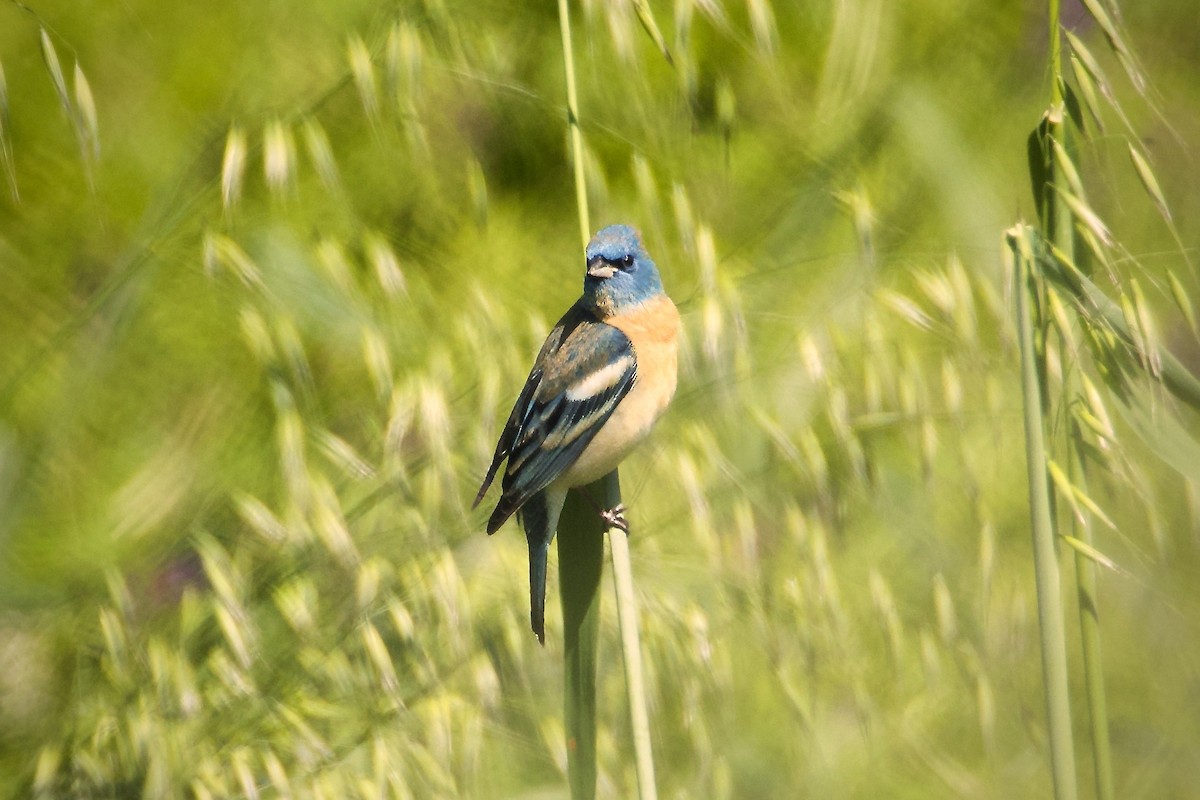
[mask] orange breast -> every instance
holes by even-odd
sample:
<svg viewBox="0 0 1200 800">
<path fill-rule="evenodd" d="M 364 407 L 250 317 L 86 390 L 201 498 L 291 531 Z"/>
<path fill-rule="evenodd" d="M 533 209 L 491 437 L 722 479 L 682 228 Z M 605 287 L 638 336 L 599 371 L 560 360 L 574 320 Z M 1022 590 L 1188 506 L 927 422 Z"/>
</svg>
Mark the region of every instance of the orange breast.
<svg viewBox="0 0 1200 800">
<path fill-rule="evenodd" d="M 634 385 L 578 459 L 554 484 L 562 488 L 584 485 L 598 479 L 614 469 L 627 454 L 646 436 L 673 396 L 677 380 L 677 354 L 680 319 L 674 304 L 663 294 L 627 313 L 609 318 L 604 322 L 623 331 L 631 341 L 636 359 L 637 373 Z"/>
</svg>

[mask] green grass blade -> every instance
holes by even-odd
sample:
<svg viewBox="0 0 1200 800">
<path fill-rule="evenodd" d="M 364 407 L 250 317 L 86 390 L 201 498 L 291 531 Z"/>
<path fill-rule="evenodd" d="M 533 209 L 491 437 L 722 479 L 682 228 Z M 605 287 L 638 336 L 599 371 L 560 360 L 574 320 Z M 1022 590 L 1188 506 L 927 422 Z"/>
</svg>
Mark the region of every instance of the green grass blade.
<svg viewBox="0 0 1200 800">
<path fill-rule="evenodd" d="M 571 152 L 582 245 L 585 249 L 590 238 L 590 225 L 584 159 L 582 134 L 579 125 L 579 113 L 569 15 L 569 6 L 567 0 L 559 0 L 558 8 L 563 49 L 567 97 L 568 123 L 571 141 Z"/>
<path fill-rule="evenodd" d="M 1129 574 L 1116 561 L 1098 550 L 1087 541 L 1067 535 L 1062 536 L 1064 542 L 1070 546 L 1077 556 L 1081 557 L 1092 563 L 1103 567 L 1119 574 Z"/>
<path fill-rule="evenodd" d="M 1200 328 L 1197 324 L 1197 319 L 1191 299 L 1179 279 L 1173 271 L 1168 271 L 1167 275 L 1170 293 L 1177 307 L 1186 319 L 1188 326 L 1194 337 L 1200 338 Z"/>
<path fill-rule="evenodd" d="M 595 792 L 595 711 L 596 631 L 592 629 L 590 647 L 583 638 L 589 635 L 586 625 L 598 625 L 598 601 L 584 595 L 591 590 L 590 583 L 579 586 L 564 584 L 561 591 L 565 619 L 569 608 L 595 604 L 597 610 L 586 612 L 579 623 L 580 638 L 564 665 L 568 684 L 565 713 L 569 743 L 575 741 L 575 750 L 568 748 L 568 769 L 573 798 L 591 798 Z M 635 734 L 635 750 L 640 797 L 652 799 L 656 797 L 652 756 L 650 749 L 644 687 L 642 683 L 637 631 L 636 604 L 626 541 L 622 532 L 610 530 L 619 617 L 626 667 L 627 691 Z M 580 124 L 567 0 L 559 0 L 558 8 L 563 49 L 577 206 L 582 242 L 585 248 L 590 236 L 590 227 L 582 135 Z M 597 522 L 586 520 L 585 512 L 560 525 L 559 536 L 560 572 L 562 562 L 579 560 L 582 568 L 590 568 L 593 543 L 581 545 Z M 591 497 L 603 496 L 605 508 L 614 508 L 621 504 L 618 471 L 614 471 L 591 486 Z M 583 503 L 595 518 L 595 507 L 579 490 L 571 490 L 567 503 Z M 583 750 L 580 746 L 584 736 L 590 736 L 590 751 Z M 597 619 L 587 622 L 587 614 L 595 614 Z M 571 546 L 563 547 L 564 537 Z"/>
<path fill-rule="evenodd" d="M 1171 223 L 1173 219 L 1170 209 L 1152 168 L 1144 155 L 1131 143 L 1127 143 L 1128 150 L 1130 157 L 1140 181 L 1165 221 Z"/>
<path fill-rule="evenodd" d="M 1081 539 L 1065 536 L 1064 540 L 1074 549 L 1074 559 L 1086 698 L 1089 711 L 1093 752 L 1093 768 L 1098 800 L 1112 800 L 1115 796 L 1111 743 L 1109 731 L 1098 603 L 1096 564 L 1120 572 L 1120 567 L 1093 547 L 1093 536 L 1090 519 L 1085 517 L 1076 521 L 1076 527 Z M 1083 461 L 1077 448 L 1071 447 L 1075 484 L 1086 490 L 1086 478 L 1082 465 Z"/>
<path fill-rule="evenodd" d="M 582 799 L 594 798 L 596 789 L 596 694 L 597 656 L 601 599 L 600 587 L 603 568 L 603 542 L 604 526 L 593 505 L 582 492 L 572 491 L 568 495 L 560 521 L 558 537 L 559 586 L 563 617 L 564 655 L 564 722 L 567 738 L 568 779 L 572 798 Z M 596 496 L 603 487 L 600 482 L 588 488 Z"/>
<path fill-rule="evenodd" d="M 1070 59 L 1073 75 L 1076 81 L 1077 93 L 1098 131 L 1103 134 L 1106 130 L 1102 114 L 1097 87 L 1090 74 L 1073 52 Z"/>
<path fill-rule="evenodd" d="M 603 554 L 603 527 L 585 490 L 570 490 L 559 526 L 558 537 L 560 592 L 564 623 L 564 722 L 567 739 L 568 780 L 573 800 L 591 800 L 596 792 L 596 701 L 597 645 L 599 622 L 599 585 Z M 582 135 L 580 130 L 568 1 L 559 0 L 558 7 L 567 93 L 568 117 L 578 216 L 582 244 L 585 249 L 590 236 L 590 227 Z M 616 482 L 615 474 L 602 480 L 600 488 Z"/>
<path fill-rule="evenodd" d="M 1078 306 L 1093 323 L 1108 326 L 1126 345 L 1136 347 L 1136 336 L 1129 326 L 1120 305 L 1112 300 L 1077 268 L 1065 254 L 1051 246 L 1048 253 L 1038 246 L 1038 265 L 1043 275 L 1073 296 Z M 1177 397 L 1195 408 L 1200 409 L 1200 379 L 1186 368 L 1173 354 L 1163 348 L 1155 346 L 1151 361 L 1159 366 L 1162 374 L 1152 375 Z"/>
<path fill-rule="evenodd" d="M 657 795 L 654 766 L 650 738 L 650 731 L 639 639 L 638 618 L 627 535 L 616 528 L 608 530 L 616 587 L 618 615 L 632 728 L 640 800 L 656 800 Z M 615 471 L 606 478 L 605 507 L 613 508 L 620 503 L 620 489 Z"/>
<path fill-rule="evenodd" d="M 1116 400 L 1116 408 L 1124 420 L 1155 455 L 1189 481 L 1200 482 L 1200 440 L 1174 415 L 1163 408 L 1161 400 L 1149 386 L 1139 383 L 1131 386 L 1125 392 L 1113 392 L 1111 396 Z"/>
<path fill-rule="evenodd" d="M 674 60 L 663 36 L 655 21 L 652 11 L 647 0 L 633 0 L 633 6 L 643 28 L 668 63 L 674 65 Z"/>
<path fill-rule="evenodd" d="M 1103 31 L 1110 47 L 1117 56 L 1129 79 L 1139 93 L 1144 95 L 1147 89 L 1146 81 L 1132 53 L 1126 44 L 1112 16 L 1104 6 L 1097 0 L 1083 0 L 1083 4 L 1093 18 Z"/>
<path fill-rule="evenodd" d="M 1008 238 L 1015 262 L 1014 286 L 1021 369 L 1028 481 L 1044 687 L 1046 698 L 1052 774 L 1055 800 L 1075 800 L 1077 793 L 1073 736 L 1071 722 L 1063 608 L 1061 595 L 1057 543 L 1051 509 L 1046 466 L 1041 393 L 1035 354 L 1030 281 L 1034 234 L 1028 227 L 1009 231 Z"/>
<path fill-rule="evenodd" d="M 3 170 L 7 181 L 12 199 L 15 204 L 20 202 L 20 196 L 16 179 L 16 174 L 11 141 L 11 122 L 8 99 L 7 84 L 2 63 L 0 63 L 0 166 Z"/>
<path fill-rule="evenodd" d="M 1050 476 L 1059 493 L 1067 499 L 1077 518 L 1083 519 L 1083 509 L 1100 519 L 1108 527 L 1115 530 L 1116 525 L 1102 510 L 1095 501 L 1086 494 L 1081 487 L 1071 481 L 1064 470 L 1052 459 L 1047 459 L 1047 468 Z"/>
<path fill-rule="evenodd" d="M 66 82 L 57 51 L 47 31 L 43 27 L 40 31 L 40 41 L 43 58 L 51 79 L 60 104 L 64 111 L 74 124 L 76 120 L 76 113 L 67 91 Z"/>
</svg>

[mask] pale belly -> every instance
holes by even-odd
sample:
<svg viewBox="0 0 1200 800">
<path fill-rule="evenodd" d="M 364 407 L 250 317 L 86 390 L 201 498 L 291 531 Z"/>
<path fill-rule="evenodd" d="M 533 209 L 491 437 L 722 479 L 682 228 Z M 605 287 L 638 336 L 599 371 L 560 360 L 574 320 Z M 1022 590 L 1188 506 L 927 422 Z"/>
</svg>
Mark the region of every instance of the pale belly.
<svg viewBox="0 0 1200 800">
<path fill-rule="evenodd" d="M 630 338 L 637 361 L 637 377 L 632 388 L 578 458 L 553 484 L 556 489 L 563 489 L 588 484 L 611 472 L 649 433 L 653 425 L 672 399 L 677 383 L 677 345 L 680 322 L 677 311 L 669 299 L 662 296 L 647 303 L 638 311 L 605 321 L 621 330 Z"/>
</svg>

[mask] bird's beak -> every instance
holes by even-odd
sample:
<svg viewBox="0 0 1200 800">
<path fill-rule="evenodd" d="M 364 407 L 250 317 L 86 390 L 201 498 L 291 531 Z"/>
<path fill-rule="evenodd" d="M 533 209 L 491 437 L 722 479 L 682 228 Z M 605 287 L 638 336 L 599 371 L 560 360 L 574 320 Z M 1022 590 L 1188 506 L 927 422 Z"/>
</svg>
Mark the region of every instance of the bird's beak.
<svg viewBox="0 0 1200 800">
<path fill-rule="evenodd" d="M 589 261 L 587 267 L 587 275 L 592 278 L 603 280 L 612 277 L 616 270 L 615 268 L 607 263 L 601 257 L 597 257 Z"/>
</svg>

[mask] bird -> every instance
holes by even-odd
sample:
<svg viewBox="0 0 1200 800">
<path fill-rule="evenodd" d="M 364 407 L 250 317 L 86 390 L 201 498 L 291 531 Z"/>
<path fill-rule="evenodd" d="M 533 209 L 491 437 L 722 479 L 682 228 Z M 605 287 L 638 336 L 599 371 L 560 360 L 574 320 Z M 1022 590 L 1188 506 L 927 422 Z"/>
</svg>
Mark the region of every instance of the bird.
<svg viewBox="0 0 1200 800">
<path fill-rule="evenodd" d="M 586 246 L 583 293 L 550 331 L 503 428 L 490 465 L 472 507 L 479 506 L 505 460 L 500 497 L 486 524 L 487 534 L 492 535 L 515 513 L 525 531 L 529 551 L 530 623 L 540 645 L 545 643 L 545 589 L 548 551 L 569 489 L 585 486 L 608 474 L 645 438 L 674 395 L 677 379 L 679 313 L 663 288 L 659 271 L 633 226 L 618 224 L 600 229 Z M 628 532 L 623 505 L 599 512 L 608 525 Z"/>
</svg>

